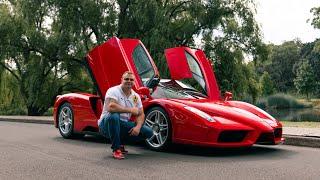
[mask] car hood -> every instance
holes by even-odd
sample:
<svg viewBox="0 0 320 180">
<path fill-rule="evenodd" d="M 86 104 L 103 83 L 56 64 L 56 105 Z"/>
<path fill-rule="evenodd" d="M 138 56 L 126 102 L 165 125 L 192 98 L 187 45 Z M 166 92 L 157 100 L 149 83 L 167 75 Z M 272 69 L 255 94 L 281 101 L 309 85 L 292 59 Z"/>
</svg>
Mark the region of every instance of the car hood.
<svg viewBox="0 0 320 180">
<path fill-rule="evenodd" d="M 262 110 L 250 104 L 244 102 L 236 101 L 223 101 L 199 100 L 192 100 L 172 99 L 172 101 L 178 102 L 184 104 L 184 105 L 193 107 L 205 112 L 210 115 L 214 117 L 219 117 L 249 126 L 254 128 L 258 128 L 264 131 L 272 131 L 275 127 L 279 126 L 279 122 Z"/>
</svg>

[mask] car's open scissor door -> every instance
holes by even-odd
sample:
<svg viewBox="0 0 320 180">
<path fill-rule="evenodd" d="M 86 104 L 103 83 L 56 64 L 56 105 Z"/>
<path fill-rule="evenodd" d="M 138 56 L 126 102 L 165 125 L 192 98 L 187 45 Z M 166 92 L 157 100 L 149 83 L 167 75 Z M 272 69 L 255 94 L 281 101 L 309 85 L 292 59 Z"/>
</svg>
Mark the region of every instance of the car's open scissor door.
<svg viewBox="0 0 320 180">
<path fill-rule="evenodd" d="M 122 75 L 125 71 L 129 71 L 133 72 L 136 78 L 134 88 L 137 89 L 140 87 L 144 86 L 142 78 L 147 79 L 149 76 L 158 75 L 158 71 L 154 64 L 154 63 L 147 51 L 139 39 L 120 39 L 113 37 L 103 44 L 96 47 L 88 53 L 86 60 L 87 60 L 89 70 L 90 70 L 97 87 L 100 94 L 103 99 L 108 88 L 120 84 Z M 149 70 L 148 72 L 144 70 Z"/>
<path fill-rule="evenodd" d="M 210 62 L 206 57 L 203 51 L 191 49 L 187 47 L 178 47 L 165 50 L 165 54 L 168 65 L 172 79 L 177 80 L 181 80 L 191 78 L 195 79 L 198 83 L 203 89 L 207 95 L 209 99 L 216 100 L 220 99 L 220 93 L 219 89 L 214 73 L 213 68 Z"/>
</svg>

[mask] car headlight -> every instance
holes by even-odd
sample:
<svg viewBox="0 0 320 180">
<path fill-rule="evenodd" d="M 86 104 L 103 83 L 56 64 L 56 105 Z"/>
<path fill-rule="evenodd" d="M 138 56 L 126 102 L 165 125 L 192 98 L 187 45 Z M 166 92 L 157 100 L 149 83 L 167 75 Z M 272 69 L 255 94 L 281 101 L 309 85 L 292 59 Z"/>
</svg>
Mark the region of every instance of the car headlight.
<svg viewBox="0 0 320 180">
<path fill-rule="evenodd" d="M 188 106 L 185 106 L 184 108 L 194 113 L 207 120 L 210 122 L 215 122 L 215 121 L 211 116 L 204 112 L 196 108 Z"/>
</svg>

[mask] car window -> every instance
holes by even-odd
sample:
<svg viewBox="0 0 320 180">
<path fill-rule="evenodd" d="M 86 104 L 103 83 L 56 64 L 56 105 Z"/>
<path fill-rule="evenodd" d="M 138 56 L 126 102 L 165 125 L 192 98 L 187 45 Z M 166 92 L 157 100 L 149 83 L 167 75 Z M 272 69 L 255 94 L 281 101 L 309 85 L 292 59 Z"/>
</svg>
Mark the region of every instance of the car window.
<svg viewBox="0 0 320 180">
<path fill-rule="evenodd" d="M 206 87 L 205 80 L 204 80 L 202 72 L 198 63 L 194 58 L 194 57 L 187 52 L 185 52 L 187 59 L 188 64 L 190 69 L 192 73 L 192 78 L 190 78 L 182 80 L 182 82 L 187 83 L 185 84 L 190 84 L 191 86 L 204 94 L 206 94 L 207 96 Z"/>
<path fill-rule="evenodd" d="M 139 45 L 134 49 L 133 54 L 133 58 L 135 66 L 137 69 L 138 73 L 144 84 L 144 86 L 146 81 L 147 81 L 154 76 L 155 73 L 152 65 L 149 58 L 146 53 L 144 49 L 141 45 Z"/>
</svg>

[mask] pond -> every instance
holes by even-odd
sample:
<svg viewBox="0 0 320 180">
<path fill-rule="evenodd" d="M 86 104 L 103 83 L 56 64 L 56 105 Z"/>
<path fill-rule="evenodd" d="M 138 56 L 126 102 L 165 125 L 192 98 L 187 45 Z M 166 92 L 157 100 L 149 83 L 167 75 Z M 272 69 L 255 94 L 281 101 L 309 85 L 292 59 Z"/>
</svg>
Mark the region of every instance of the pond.
<svg viewBox="0 0 320 180">
<path fill-rule="evenodd" d="M 320 122 L 320 109 L 310 108 L 301 108 L 297 109 L 267 109 L 266 111 L 270 114 L 277 119 L 281 121 L 303 121 Z"/>
</svg>

